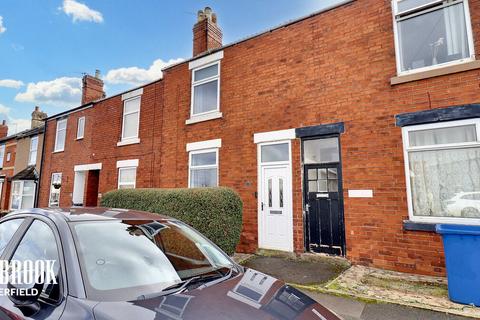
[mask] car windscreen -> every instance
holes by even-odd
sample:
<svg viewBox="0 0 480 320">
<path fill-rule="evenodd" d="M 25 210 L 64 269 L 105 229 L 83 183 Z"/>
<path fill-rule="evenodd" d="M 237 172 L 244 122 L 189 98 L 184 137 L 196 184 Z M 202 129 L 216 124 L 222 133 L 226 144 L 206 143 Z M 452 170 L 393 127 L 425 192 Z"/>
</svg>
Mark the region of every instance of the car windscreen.
<svg viewBox="0 0 480 320">
<path fill-rule="evenodd" d="M 171 220 L 159 221 L 113 221 L 77 222 L 71 224 L 75 239 L 85 285 L 87 292 L 87 298 L 100 301 L 118 301 L 133 300 L 142 295 L 152 294 L 193 277 L 208 274 L 220 270 L 233 267 L 231 260 L 212 243 L 190 227 L 180 222 Z"/>
</svg>

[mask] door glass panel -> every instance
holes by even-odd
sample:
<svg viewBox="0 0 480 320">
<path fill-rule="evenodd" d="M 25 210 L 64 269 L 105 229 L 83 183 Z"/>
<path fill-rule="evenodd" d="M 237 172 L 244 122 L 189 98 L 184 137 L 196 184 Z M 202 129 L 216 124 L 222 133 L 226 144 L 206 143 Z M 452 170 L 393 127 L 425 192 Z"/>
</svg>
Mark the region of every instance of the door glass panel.
<svg viewBox="0 0 480 320">
<path fill-rule="evenodd" d="M 261 147 L 261 161 L 264 162 L 268 162 L 287 161 L 289 160 L 289 156 L 288 143 L 281 143 L 283 144 L 278 144 L 266 145 Z"/>
<path fill-rule="evenodd" d="M 304 160 L 305 164 L 327 163 L 332 162 L 339 162 L 339 151 L 338 138 L 330 138 L 326 139 L 308 140 L 304 141 Z"/>
<path fill-rule="evenodd" d="M 309 169 L 308 172 L 308 180 L 316 180 L 317 178 L 317 170 L 315 169 Z"/>
<path fill-rule="evenodd" d="M 279 180 L 279 196 L 280 208 L 283 208 L 283 180 L 281 177 Z"/>
<path fill-rule="evenodd" d="M 271 207 L 272 207 L 272 179 L 269 179 L 268 182 L 268 206 Z"/>
<path fill-rule="evenodd" d="M 327 179 L 327 169 L 318 169 L 318 179 Z"/>
<path fill-rule="evenodd" d="M 337 169 L 335 168 L 332 168 L 328 169 L 328 179 L 335 179 L 339 178 L 337 176 Z"/>
<path fill-rule="evenodd" d="M 308 182 L 308 186 L 309 192 L 318 192 L 317 183 L 317 182 L 315 179 L 314 181 L 310 181 Z"/>
<path fill-rule="evenodd" d="M 331 192 L 338 192 L 338 180 L 328 180 L 328 191 Z"/>
<path fill-rule="evenodd" d="M 326 192 L 328 191 L 327 186 L 327 180 L 318 180 L 318 192 Z"/>
</svg>

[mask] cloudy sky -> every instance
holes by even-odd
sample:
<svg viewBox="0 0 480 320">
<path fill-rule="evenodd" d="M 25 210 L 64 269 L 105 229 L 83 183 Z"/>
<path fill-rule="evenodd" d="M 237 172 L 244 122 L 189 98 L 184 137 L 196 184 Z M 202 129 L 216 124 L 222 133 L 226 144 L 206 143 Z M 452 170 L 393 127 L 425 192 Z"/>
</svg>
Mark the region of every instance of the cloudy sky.
<svg viewBox="0 0 480 320">
<path fill-rule="evenodd" d="M 224 44 L 229 43 L 315 11 L 339 1 L 335 0 L 244 0 L 240 1 L 220 0 L 170 0 L 39 0 L 0 0 L 0 120 L 7 119 L 10 134 L 29 128 L 30 114 L 36 104 L 50 116 L 80 104 L 82 73 L 94 74 L 95 69 L 101 69 L 108 96 L 130 88 L 162 77 L 161 69 L 167 65 L 190 57 L 192 48 L 192 27 L 196 19 L 196 11 L 210 5 L 217 14 L 219 22 L 224 34 Z"/>
</svg>

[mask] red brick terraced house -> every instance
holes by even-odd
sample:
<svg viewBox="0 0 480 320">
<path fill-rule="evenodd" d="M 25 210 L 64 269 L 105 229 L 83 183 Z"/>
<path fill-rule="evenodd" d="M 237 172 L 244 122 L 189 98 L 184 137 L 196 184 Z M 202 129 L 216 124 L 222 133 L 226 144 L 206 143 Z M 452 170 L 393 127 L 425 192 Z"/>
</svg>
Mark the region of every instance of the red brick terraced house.
<svg viewBox="0 0 480 320">
<path fill-rule="evenodd" d="M 84 101 L 80 107 L 49 118 L 47 123 L 40 196 L 40 206 L 96 205 L 104 192 L 119 188 L 166 188 L 224 186 L 237 190 L 244 203 L 243 232 L 237 250 L 250 253 L 260 248 L 299 252 L 310 251 L 344 256 L 354 263 L 419 274 L 445 275 L 442 241 L 433 229 L 437 222 L 480 224 L 480 61 L 476 60 L 475 52 L 480 50 L 480 0 L 358 0 L 348 1 L 231 44 L 222 45 L 222 33 L 216 16 L 210 8 L 200 11 L 194 29 L 193 58 L 165 69 L 162 79 L 112 97 L 104 98 L 100 78 L 88 76 L 84 79 Z"/>
<path fill-rule="evenodd" d="M 7 136 L 8 128 L 5 121 L 0 125 L 0 142 L 0 212 L 4 213 L 14 210 L 33 207 L 37 204 L 37 195 L 39 191 L 38 185 L 42 154 L 44 130 L 44 119 L 48 116 L 37 106 L 32 113 L 31 128 L 9 136 Z"/>
</svg>

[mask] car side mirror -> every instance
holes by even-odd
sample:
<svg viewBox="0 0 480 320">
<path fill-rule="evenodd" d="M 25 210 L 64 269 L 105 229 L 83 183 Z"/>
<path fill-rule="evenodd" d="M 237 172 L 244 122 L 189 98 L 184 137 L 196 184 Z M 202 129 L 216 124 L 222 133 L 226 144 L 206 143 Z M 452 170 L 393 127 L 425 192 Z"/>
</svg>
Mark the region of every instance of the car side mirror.
<svg viewBox="0 0 480 320">
<path fill-rule="evenodd" d="M 29 288 L 22 288 L 16 287 L 8 281 L 7 287 L 9 291 L 8 297 L 15 307 L 19 308 L 25 316 L 29 317 L 37 313 L 40 309 L 40 304 L 37 302 L 43 289 L 43 283 L 35 283 L 33 287 Z"/>
</svg>

